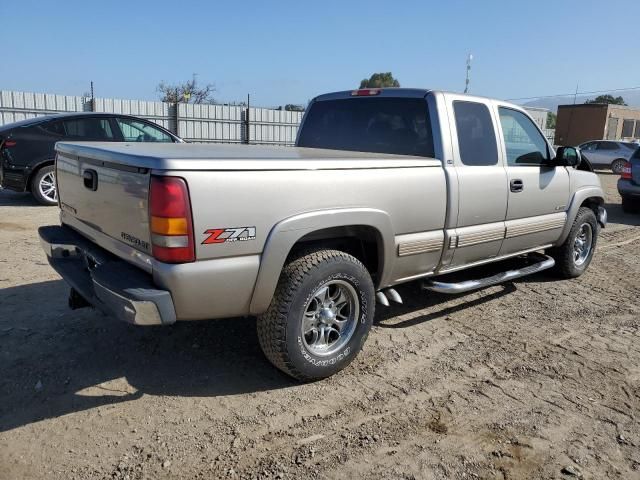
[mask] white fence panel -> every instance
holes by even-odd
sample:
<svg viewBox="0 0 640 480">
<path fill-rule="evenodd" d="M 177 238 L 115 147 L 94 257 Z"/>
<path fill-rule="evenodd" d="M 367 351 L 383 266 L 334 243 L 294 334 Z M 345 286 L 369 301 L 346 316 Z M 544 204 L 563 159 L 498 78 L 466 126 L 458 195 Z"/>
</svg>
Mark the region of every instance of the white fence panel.
<svg viewBox="0 0 640 480">
<path fill-rule="evenodd" d="M 239 143 L 243 142 L 242 131 L 242 107 L 238 106 L 191 104 L 178 104 L 177 112 L 178 124 L 178 135 L 187 141 L 231 143 Z"/>
<path fill-rule="evenodd" d="M 132 115 L 152 121 L 177 134 L 187 141 L 202 142 L 237 143 L 253 143 L 283 145 L 294 145 L 299 125 L 303 116 L 302 112 L 295 112 L 242 106 L 193 104 L 170 104 L 161 102 L 104 98 L 95 98 L 92 103 L 91 99 L 85 97 L 26 92 L 0 91 L 0 126 L 30 118 L 62 112 L 74 112 L 91 111 Z"/>
<path fill-rule="evenodd" d="M 82 97 L 47 94 L 28 92 L 0 91 L 0 121 L 4 124 L 53 113 L 82 111 L 85 101 Z"/>
<path fill-rule="evenodd" d="M 297 112 L 251 107 L 249 110 L 249 143 L 284 145 L 293 145 L 295 141 L 299 125 L 302 118 L 302 112 Z"/>
</svg>

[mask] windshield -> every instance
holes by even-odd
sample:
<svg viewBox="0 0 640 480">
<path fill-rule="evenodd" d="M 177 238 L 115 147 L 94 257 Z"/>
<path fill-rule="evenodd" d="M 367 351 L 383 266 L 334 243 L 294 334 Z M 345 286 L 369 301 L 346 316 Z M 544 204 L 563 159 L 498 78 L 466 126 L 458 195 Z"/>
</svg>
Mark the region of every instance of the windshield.
<svg viewBox="0 0 640 480">
<path fill-rule="evenodd" d="M 434 153 L 431 127 L 425 98 L 376 97 L 378 98 L 354 98 L 320 101 L 313 103 L 305 117 L 297 145 L 301 147 L 321 148 L 354 151 L 433 157 Z"/>
</svg>

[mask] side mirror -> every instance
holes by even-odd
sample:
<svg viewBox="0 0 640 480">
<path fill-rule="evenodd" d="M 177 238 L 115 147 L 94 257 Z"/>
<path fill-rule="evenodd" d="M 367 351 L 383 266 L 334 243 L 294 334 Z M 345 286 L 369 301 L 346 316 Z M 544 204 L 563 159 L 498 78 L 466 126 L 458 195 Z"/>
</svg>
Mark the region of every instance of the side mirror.
<svg viewBox="0 0 640 480">
<path fill-rule="evenodd" d="M 553 163 L 557 166 L 567 166 L 576 167 L 581 163 L 582 159 L 581 153 L 579 147 L 563 146 L 558 148 L 556 152 L 556 156 Z"/>
</svg>

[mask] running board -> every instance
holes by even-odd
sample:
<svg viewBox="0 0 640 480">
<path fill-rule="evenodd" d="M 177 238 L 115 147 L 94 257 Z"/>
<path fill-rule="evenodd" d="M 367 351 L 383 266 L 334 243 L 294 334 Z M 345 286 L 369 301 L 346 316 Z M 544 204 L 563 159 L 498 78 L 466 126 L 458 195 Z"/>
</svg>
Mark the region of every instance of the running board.
<svg viewBox="0 0 640 480">
<path fill-rule="evenodd" d="M 423 289 L 429 290 L 441 293 L 453 294 L 462 293 L 494 285 L 539 272 L 551 268 L 555 265 L 555 260 L 547 255 L 535 254 L 541 261 L 520 269 L 506 271 L 495 275 L 475 280 L 469 280 L 456 283 L 449 283 L 432 280 L 424 280 L 422 284 Z"/>
</svg>

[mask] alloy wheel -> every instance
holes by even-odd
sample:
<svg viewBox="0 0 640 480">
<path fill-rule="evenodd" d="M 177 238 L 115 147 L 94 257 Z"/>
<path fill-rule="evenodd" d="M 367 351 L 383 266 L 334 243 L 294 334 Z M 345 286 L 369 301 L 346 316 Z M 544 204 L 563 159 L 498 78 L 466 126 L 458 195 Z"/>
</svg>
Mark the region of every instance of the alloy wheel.
<svg viewBox="0 0 640 480">
<path fill-rule="evenodd" d="M 349 283 L 343 280 L 333 280 L 324 284 L 313 293 L 305 308 L 302 321 L 303 338 L 305 345 L 309 351 L 318 356 L 326 356 L 334 353 L 346 345 L 354 332 L 359 314 L 359 301 L 355 288 Z"/>
</svg>

